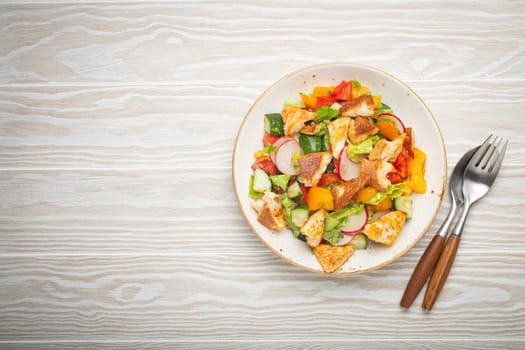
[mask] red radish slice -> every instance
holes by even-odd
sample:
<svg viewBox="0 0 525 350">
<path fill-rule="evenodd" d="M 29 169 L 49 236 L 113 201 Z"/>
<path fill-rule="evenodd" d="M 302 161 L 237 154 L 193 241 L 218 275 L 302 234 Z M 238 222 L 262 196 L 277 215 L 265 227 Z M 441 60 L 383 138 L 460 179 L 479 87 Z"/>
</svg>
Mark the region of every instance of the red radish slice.
<svg viewBox="0 0 525 350">
<path fill-rule="evenodd" d="M 348 218 L 348 224 L 341 228 L 341 232 L 345 235 L 354 236 L 362 232 L 368 221 L 368 211 L 365 207 L 361 213 L 356 215 L 350 215 Z"/>
<path fill-rule="evenodd" d="M 280 145 L 276 152 L 275 157 L 275 163 L 279 171 L 284 174 L 294 175 L 298 175 L 298 171 L 294 166 L 294 155 L 302 155 L 303 151 L 298 143 L 294 138 Z"/>
<path fill-rule="evenodd" d="M 296 140 L 291 137 L 280 137 L 273 145 L 273 146 L 275 149 L 275 151 L 270 153 L 271 160 L 272 160 L 275 165 L 276 161 L 276 150 L 283 144 L 291 140 Z"/>
<path fill-rule="evenodd" d="M 347 151 L 347 146 L 345 145 L 341 152 L 339 156 L 338 173 L 342 180 L 347 181 L 354 178 L 358 177 L 360 173 L 360 164 L 351 160 L 348 156 Z"/>
<path fill-rule="evenodd" d="M 338 243 L 337 241 L 337 246 L 342 246 L 346 245 L 352 241 L 354 237 L 354 236 L 343 234 L 343 237 L 339 239 Z"/>
<path fill-rule="evenodd" d="M 403 123 L 400 118 L 393 114 L 389 113 L 383 113 L 378 116 L 377 121 L 383 120 L 388 121 L 394 123 L 399 133 L 403 133 L 407 130 L 406 129 Z"/>
</svg>

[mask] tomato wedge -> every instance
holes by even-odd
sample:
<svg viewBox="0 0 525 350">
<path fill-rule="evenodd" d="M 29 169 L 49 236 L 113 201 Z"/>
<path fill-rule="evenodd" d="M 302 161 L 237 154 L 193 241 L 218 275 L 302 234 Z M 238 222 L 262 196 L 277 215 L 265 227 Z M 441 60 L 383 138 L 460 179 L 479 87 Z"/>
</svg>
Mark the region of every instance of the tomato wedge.
<svg viewBox="0 0 525 350">
<path fill-rule="evenodd" d="M 253 170 L 257 168 L 259 168 L 263 170 L 266 174 L 271 175 L 277 175 L 279 172 L 276 166 L 271 159 L 270 156 L 265 156 L 258 159 L 253 163 L 251 167 Z"/>
<path fill-rule="evenodd" d="M 332 184 L 342 181 L 340 177 L 335 173 L 325 173 L 321 178 L 319 181 L 318 186 L 322 187 L 326 187 Z"/>
<path fill-rule="evenodd" d="M 329 106 L 336 102 L 337 101 L 334 95 L 329 95 L 331 96 L 320 96 L 316 98 L 316 105 L 315 110 L 317 110 L 323 106 Z"/>
<path fill-rule="evenodd" d="M 339 101 L 348 101 L 352 99 L 352 81 L 341 81 L 341 83 L 334 89 L 333 96 Z"/>
<path fill-rule="evenodd" d="M 265 132 L 263 138 L 263 144 L 265 147 L 272 143 L 272 145 L 281 137 L 279 136 L 273 136 L 268 133 Z"/>
</svg>

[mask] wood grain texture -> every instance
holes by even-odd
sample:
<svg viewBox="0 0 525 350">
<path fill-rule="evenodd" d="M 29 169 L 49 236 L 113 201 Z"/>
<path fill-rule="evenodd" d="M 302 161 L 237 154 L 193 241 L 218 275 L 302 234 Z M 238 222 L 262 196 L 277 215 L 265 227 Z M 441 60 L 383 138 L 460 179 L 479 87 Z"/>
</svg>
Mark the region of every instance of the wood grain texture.
<svg viewBox="0 0 525 350">
<path fill-rule="evenodd" d="M 344 1 L 316 2 L 287 4 L 277 1 L 260 3 L 253 1 L 240 4 L 229 2 L 188 2 L 148 4 L 144 3 L 53 5 L 3 5 L 0 18 L 2 48 L 0 52 L 0 83 L 91 82 L 137 83 L 174 81 L 197 82 L 253 80 L 271 82 L 288 72 L 302 66 L 323 61 L 354 61 L 378 66 L 403 78 L 459 79 L 484 78 L 524 78 L 525 74 L 521 68 L 525 62 L 524 20 L 522 4 L 518 1 L 501 4 L 488 1 L 448 3 L 424 2 L 417 4 L 409 2 L 358 2 L 351 5 Z"/>
<path fill-rule="evenodd" d="M 26 168 L 195 168 L 230 167 L 232 150 L 238 127 L 253 102 L 268 86 L 260 84 L 228 84 L 180 86 L 52 87 L 32 87 L 0 88 L 0 167 L 17 169 Z M 525 107 L 525 87 L 521 81 L 498 82 L 497 87 L 486 82 L 465 82 L 445 81 L 438 84 L 428 81 L 408 81 L 411 86 L 429 106 L 441 128 L 452 162 L 465 151 L 480 143 L 494 128 L 493 122 L 497 121 L 499 135 L 509 138 L 511 145 L 505 161 L 514 164 L 525 164 L 525 138 L 519 127 Z"/>
<path fill-rule="evenodd" d="M 286 341 L 249 341 L 251 340 L 198 342 L 183 339 L 179 341 L 163 340 L 158 342 L 116 341 L 111 343 L 94 341 L 90 342 L 51 342 L 40 344 L 35 342 L 1 343 L 5 348 L 14 350 L 19 349 L 51 350 L 60 349 L 90 350 L 95 348 L 102 350 L 131 349 L 145 350 L 168 349 L 223 349 L 256 350 L 261 349 L 308 350 L 327 348 L 338 350 L 349 349 L 349 342 L 338 340 L 309 340 Z M 505 349 L 512 350 L 522 350 L 524 341 L 515 341 L 486 339 L 481 341 L 465 339 L 455 340 L 432 340 L 428 339 L 422 340 L 400 341 L 374 339 L 355 341 L 351 342 L 352 347 L 370 350 L 375 350 L 388 348 L 394 350 L 431 350 L 435 349 L 468 350 L 474 349 L 481 350 Z"/>
<path fill-rule="evenodd" d="M 525 272 L 520 268 L 511 268 L 512 264 L 521 264 L 509 254 L 490 263 L 464 255 L 456 264 L 462 273 L 451 276 L 439 306 L 435 307 L 431 316 L 421 312 L 401 312 L 398 302 L 403 287 L 399 267 L 394 265 L 374 273 L 347 278 L 328 277 L 299 271 L 266 253 L 239 253 L 208 256 L 137 256 L 121 257 L 100 255 L 95 257 L 12 257 L 0 259 L 0 281 L 3 287 L 0 293 L 1 337 L 23 339 L 103 339 L 110 335 L 117 339 L 136 340 L 151 338 L 239 339 L 264 340 L 269 336 L 284 340 L 318 337 L 341 339 L 377 338 L 381 339 L 428 338 L 433 339 L 475 337 L 503 339 L 523 334 L 525 325 L 522 321 L 525 313 L 525 301 L 523 293 Z M 431 334 L 421 334 L 418 325 L 422 323 L 435 330 Z M 497 268 L 504 268 L 505 276 L 496 277 Z M 370 333 L 371 328 L 381 329 L 381 334 Z M 477 312 L 467 313 L 463 311 L 474 308 Z M 349 334 L 348 323 L 355 325 Z"/>
<path fill-rule="evenodd" d="M 0 192 L 3 196 L 0 211 L 0 254 L 38 255 L 43 254 L 137 254 L 144 253 L 191 254 L 235 252 L 241 250 L 262 251 L 267 249 L 254 236 L 242 216 L 233 193 L 230 169 L 215 169 L 211 171 L 196 171 L 192 169 L 169 170 L 70 170 L 6 171 L 0 172 Z M 524 256 L 525 244 L 520 238 L 523 227 L 521 220 L 525 199 L 525 189 L 519 185 L 525 176 L 525 169 L 522 165 L 512 166 L 504 164 L 491 192 L 473 207 L 465 228 L 463 248 L 478 256 L 488 254 L 495 259 L 504 250 Z M 429 239 L 437 230 L 447 212 L 447 198 L 428 235 Z M 512 203 L 504 200 L 516 196 Z"/>
<path fill-rule="evenodd" d="M 0 349 L 315 349 L 319 348 L 418 349 L 521 349 L 525 347 L 525 249 L 523 213 L 525 206 L 525 139 L 522 126 L 525 107 L 525 8 L 520 1 L 409 2 L 405 1 L 346 2 L 218 1 L 94 1 L 73 3 L 59 0 L 18 2 L 0 1 Z M 309 273 L 287 264 L 271 253 L 251 232 L 238 208 L 231 184 L 231 156 L 237 130 L 253 101 L 272 83 L 297 68 L 329 61 L 353 61 L 378 67 L 405 81 L 424 99 L 440 125 L 447 148 L 449 172 L 462 154 L 493 132 L 511 141 L 500 175 L 490 193 L 472 209 L 449 279 L 431 313 L 420 310 L 421 294 L 409 311 L 397 306 L 412 270 L 448 212 L 448 196 L 427 235 L 408 253 L 393 264 L 368 274 L 343 278 Z"/>
</svg>

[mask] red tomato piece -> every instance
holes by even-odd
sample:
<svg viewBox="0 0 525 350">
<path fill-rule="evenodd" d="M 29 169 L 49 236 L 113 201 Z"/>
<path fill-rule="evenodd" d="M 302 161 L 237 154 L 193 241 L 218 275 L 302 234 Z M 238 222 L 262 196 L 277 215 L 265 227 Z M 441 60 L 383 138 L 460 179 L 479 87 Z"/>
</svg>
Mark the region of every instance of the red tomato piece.
<svg viewBox="0 0 525 350">
<path fill-rule="evenodd" d="M 316 102 L 316 110 L 323 106 L 329 106 L 336 102 L 336 99 L 334 95 L 329 95 L 331 96 L 321 96 L 317 97 Z"/>
<path fill-rule="evenodd" d="M 341 82 L 334 90 L 333 94 L 338 101 L 348 101 L 352 99 L 352 81 L 341 81 Z"/>
<path fill-rule="evenodd" d="M 342 181 L 338 174 L 334 173 L 325 173 L 321 178 L 319 181 L 318 186 L 322 187 L 326 187 L 330 185 L 331 184 L 337 183 L 341 181 Z"/>
<path fill-rule="evenodd" d="M 271 159 L 270 156 L 266 156 L 258 159 L 253 163 L 251 167 L 253 170 L 257 168 L 259 168 L 269 175 L 277 175 L 279 172 L 276 166 Z"/>
<path fill-rule="evenodd" d="M 395 171 L 393 171 L 387 174 L 387 178 L 389 179 L 391 183 L 395 184 L 401 182 L 402 180 L 401 176 L 400 176 L 399 172 Z"/>
<path fill-rule="evenodd" d="M 273 136 L 268 133 L 265 132 L 263 138 L 263 144 L 265 147 L 272 143 L 272 145 L 281 137 L 279 136 Z"/>
<path fill-rule="evenodd" d="M 396 169 L 401 177 L 404 178 L 408 177 L 409 173 L 408 168 L 408 152 L 409 151 L 404 148 L 402 148 L 402 149 L 398 156 L 394 162 L 393 164 L 395 169 Z"/>
</svg>

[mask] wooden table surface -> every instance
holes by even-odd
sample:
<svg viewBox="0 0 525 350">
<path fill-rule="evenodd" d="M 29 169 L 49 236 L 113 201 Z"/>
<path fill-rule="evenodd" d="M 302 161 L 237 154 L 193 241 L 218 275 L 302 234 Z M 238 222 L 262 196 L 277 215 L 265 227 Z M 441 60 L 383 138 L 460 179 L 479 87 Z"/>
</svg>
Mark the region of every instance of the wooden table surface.
<svg viewBox="0 0 525 350">
<path fill-rule="evenodd" d="M 168 348 L 295 349 L 341 348 L 396 349 L 484 349 L 525 347 L 525 7 L 523 1 L 459 1 L 455 2 L 341 1 L 145 2 L 72 2 L 52 1 L 0 2 L 0 349 L 164 349 Z M 473 208 L 449 279 L 431 314 L 421 310 L 422 294 L 410 310 L 399 308 L 399 301 L 412 270 L 451 206 L 446 195 L 436 221 L 418 244 L 395 263 L 371 273 L 343 278 L 310 273 L 285 263 L 266 248 L 250 230 L 239 209 L 232 190 L 231 159 L 237 129 L 255 98 L 277 79 L 303 66 L 332 61 L 365 63 L 387 71 L 409 84 L 426 102 L 439 122 L 446 145 L 449 173 L 460 156 L 492 132 L 511 141 L 501 172 L 489 194 Z"/>
</svg>

